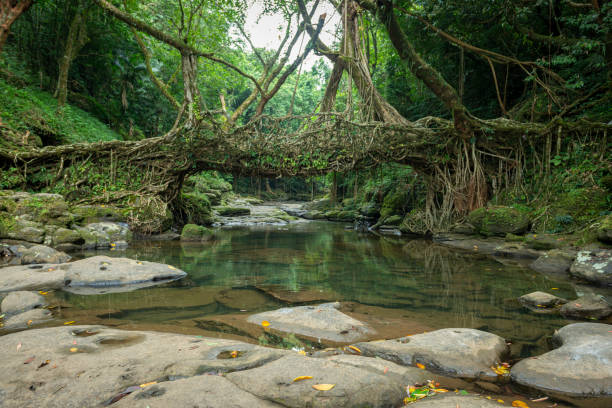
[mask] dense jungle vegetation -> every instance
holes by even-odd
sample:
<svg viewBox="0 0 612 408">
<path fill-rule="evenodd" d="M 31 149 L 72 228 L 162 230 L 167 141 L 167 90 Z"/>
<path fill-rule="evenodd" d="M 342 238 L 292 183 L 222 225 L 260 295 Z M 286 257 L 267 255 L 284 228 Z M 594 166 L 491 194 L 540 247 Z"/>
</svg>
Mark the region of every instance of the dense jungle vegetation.
<svg viewBox="0 0 612 408">
<path fill-rule="evenodd" d="M 213 185 L 230 183 L 235 191 L 275 199 L 311 199 L 326 196 L 322 207 L 363 214 L 374 208 L 383 224 L 388 216 L 410 233 L 443 229 L 483 204 L 507 205 L 532 214 L 535 231 L 574 232 L 587 230 L 612 209 L 612 2 L 608 0 L 322 0 L 266 0 L 258 3 L 263 14 L 283 16 L 281 27 L 268 27 L 271 37 L 278 37 L 278 49 L 255 47 L 244 25 L 255 4 L 247 0 L 147 0 L 0 0 L 0 189 L 59 192 L 75 202 L 105 202 L 141 208 L 142 217 L 168 216 L 179 224 L 189 221 L 192 214 L 209 211 L 211 198 L 202 194 Z M 350 128 L 337 127 L 338 132 L 313 130 L 327 112 L 344 119 Z M 245 142 L 253 133 L 283 136 L 283 143 Z M 354 136 L 362 145 L 348 153 L 342 146 L 352 144 Z M 289 119 L 272 123 L 270 117 L 306 119 L 310 124 Z M 388 126 L 378 134 L 377 122 Z M 333 33 L 332 40 L 323 37 L 322 32 Z"/>
</svg>

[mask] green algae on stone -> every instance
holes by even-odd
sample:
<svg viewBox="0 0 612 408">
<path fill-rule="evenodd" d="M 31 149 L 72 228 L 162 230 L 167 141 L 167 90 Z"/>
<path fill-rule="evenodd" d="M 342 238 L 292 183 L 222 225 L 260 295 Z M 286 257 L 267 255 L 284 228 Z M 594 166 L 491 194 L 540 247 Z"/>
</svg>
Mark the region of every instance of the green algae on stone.
<svg viewBox="0 0 612 408">
<path fill-rule="evenodd" d="M 530 218 L 528 213 L 524 210 L 511 207 L 497 206 L 491 207 L 483 207 L 473 211 L 468 216 L 468 220 L 475 228 L 478 233 L 487 236 L 498 236 L 505 237 L 507 233 L 518 234 L 523 234 L 528 230 L 530 223 Z"/>
<path fill-rule="evenodd" d="M 192 224 L 186 224 L 183 228 L 181 234 L 181 241 L 199 241 L 205 239 L 210 236 L 212 232 L 210 230 L 203 226 Z"/>
<path fill-rule="evenodd" d="M 249 208 L 235 207 L 222 206 L 220 207 L 216 207 L 215 209 L 218 213 L 220 216 L 224 216 L 229 217 L 235 216 L 250 215 L 251 212 Z"/>
</svg>

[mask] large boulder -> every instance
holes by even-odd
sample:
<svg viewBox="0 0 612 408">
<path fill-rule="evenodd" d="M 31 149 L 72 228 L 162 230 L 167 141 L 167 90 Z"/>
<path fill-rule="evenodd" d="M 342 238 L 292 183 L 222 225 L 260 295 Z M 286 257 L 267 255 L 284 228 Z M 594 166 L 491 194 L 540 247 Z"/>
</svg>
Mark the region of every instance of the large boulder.
<svg viewBox="0 0 612 408">
<path fill-rule="evenodd" d="M 205 240 L 210 238 L 212 233 L 210 230 L 203 226 L 192 224 L 186 224 L 183 228 L 180 237 L 181 241 L 200 241 Z"/>
<path fill-rule="evenodd" d="M 198 387 L 188 391 L 191 397 L 201 402 L 201 406 L 228 407 L 248 406 L 270 407 L 255 397 L 249 398 L 237 387 L 219 380 L 218 373 L 246 370 L 263 365 L 290 353 L 284 350 L 270 349 L 235 341 L 165 333 L 141 332 L 115 330 L 99 326 L 63 326 L 15 333 L 0 337 L 0 350 L 3 370 L 12 374 L 0 376 L 0 404 L 3 408 L 32 407 L 63 408 L 76 408 L 108 405 L 113 399 L 119 400 L 128 388 L 137 393 L 134 404 L 129 400 L 119 406 L 136 407 L 148 405 L 152 407 L 183 406 L 179 401 L 189 401 L 187 395 L 169 404 L 157 403 L 156 398 L 165 392 L 173 394 L 174 380 L 198 378 L 190 383 Z M 156 381 L 157 392 L 145 385 Z M 235 350 L 235 358 L 230 357 Z M 40 366 L 48 360 L 48 364 Z"/>
<path fill-rule="evenodd" d="M 612 286 L 612 250 L 600 249 L 601 250 L 589 251 L 581 251 L 578 253 L 574 262 L 570 268 L 570 275 L 587 280 L 600 285 Z"/>
<path fill-rule="evenodd" d="M 516 234 L 523 234 L 528 230 L 530 223 L 530 218 L 527 212 L 512 207 L 498 206 L 480 208 L 471 212 L 468 216 L 469 223 L 474 226 L 476 232 L 486 236 L 499 236 L 504 237 L 507 233 Z"/>
<path fill-rule="evenodd" d="M 230 217 L 239 216 L 250 215 L 251 211 L 249 208 L 243 207 L 235 207 L 219 206 L 221 207 L 216 207 L 214 208 L 220 216 Z"/>
<path fill-rule="evenodd" d="M 490 381 L 497 379 L 497 375 L 490 367 L 498 365 L 509 349 L 504 339 L 496 335 L 474 329 L 458 328 L 450 328 L 391 340 L 376 341 L 356 344 L 355 347 L 360 349 L 363 355 L 377 357 L 403 365 L 411 366 L 421 364 L 431 371 L 454 377 L 489 380 Z"/>
<path fill-rule="evenodd" d="M 187 274 L 169 265 L 135 260 L 124 258 L 114 258 L 103 256 L 96 256 L 73 262 L 61 264 L 45 264 L 25 266 L 16 266 L 3 268 L 0 277 L 0 291 L 62 289 L 68 291 L 82 293 L 103 293 L 133 290 L 140 287 L 145 287 L 164 283 L 182 278 Z"/>
<path fill-rule="evenodd" d="M 560 312 L 565 318 L 583 319 L 598 320 L 606 318 L 612 314 L 612 307 L 603 297 L 592 294 L 587 294 L 573 301 L 567 303 L 561 307 Z"/>
<path fill-rule="evenodd" d="M 4 225 L 0 230 L 0 238 L 18 240 L 35 243 L 42 243 L 44 240 L 45 232 L 43 224 L 25 219 L 20 217 L 14 217 L 8 216 Z"/>
<path fill-rule="evenodd" d="M 593 323 L 578 323 L 563 327 L 554 334 L 553 341 L 561 347 L 534 358 L 526 358 L 515 365 L 510 372 L 512 380 L 522 385 L 532 388 L 553 398 L 564 400 L 581 407 L 600 408 L 606 408 L 612 406 L 612 352 L 612 325 Z"/>
<path fill-rule="evenodd" d="M 45 309 L 35 308 L 9 317 L 5 320 L 3 329 L 8 330 L 14 330 L 27 328 L 50 321 L 52 318 L 51 312 Z"/>
<path fill-rule="evenodd" d="M 68 262 L 72 257 L 63 252 L 47 246 L 41 245 L 34 245 L 29 248 L 25 248 L 20 251 L 21 255 L 21 264 L 24 265 L 30 264 L 49 263 L 53 264 L 56 263 L 63 263 Z"/>
<path fill-rule="evenodd" d="M 101 222 L 97 223 L 92 223 L 77 229 L 85 242 L 83 246 L 91 248 L 107 248 L 112 246 L 111 244 L 121 241 L 129 242 L 132 238 L 132 234 L 126 224 L 109 222 Z"/>
<path fill-rule="evenodd" d="M 368 325 L 353 318 L 339 311 L 340 304 L 335 302 L 309 306 L 302 306 L 278 309 L 249 316 L 248 322 L 260 325 L 264 321 L 269 323 L 269 327 L 279 331 L 301 335 L 316 339 L 342 343 L 353 342 L 375 333 Z"/>
</svg>

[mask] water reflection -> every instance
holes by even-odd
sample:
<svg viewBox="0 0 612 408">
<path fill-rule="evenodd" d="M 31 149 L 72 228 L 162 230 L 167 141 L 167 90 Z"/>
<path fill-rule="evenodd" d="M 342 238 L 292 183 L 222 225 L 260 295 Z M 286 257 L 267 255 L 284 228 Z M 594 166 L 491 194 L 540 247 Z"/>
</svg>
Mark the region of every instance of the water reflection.
<svg viewBox="0 0 612 408">
<path fill-rule="evenodd" d="M 571 283 L 541 275 L 521 266 L 503 265 L 493 260 L 452 251 L 424 240 L 409 241 L 393 237 L 380 237 L 348 231 L 338 224 L 313 222 L 281 228 L 277 227 L 218 231 L 214 240 L 199 244 L 174 242 L 144 242 L 124 251 L 101 251 L 79 254 L 85 256 L 104 254 L 172 264 L 188 272 L 188 278 L 175 285 L 145 289 L 134 292 L 93 296 L 57 293 L 62 302 L 81 312 L 79 318 L 104 323 L 98 319 L 104 318 L 118 322 L 193 325 L 192 319 L 274 309 L 292 303 L 317 302 L 335 300 L 356 302 L 376 318 L 383 320 L 386 315 L 415 321 L 432 328 L 453 327 L 471 327 L 493 332 L 512 341 L 518 356 L 545 350 L 547 336 L 569 322 L 554 315 L 538 315 L 521 308 L 516 300 L 518 296 L 537 290 L 550 291 L 551 287 L 560 288 L 554 292 L 561 297 L 574 298 L 575 293 Z"/>
</svg>

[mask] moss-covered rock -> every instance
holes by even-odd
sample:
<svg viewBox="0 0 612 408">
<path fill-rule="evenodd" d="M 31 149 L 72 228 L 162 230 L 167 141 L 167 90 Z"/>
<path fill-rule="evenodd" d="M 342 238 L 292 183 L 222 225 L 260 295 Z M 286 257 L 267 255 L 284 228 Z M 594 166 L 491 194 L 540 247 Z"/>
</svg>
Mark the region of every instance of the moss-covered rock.
<svg viewBox="0 0 612 408">
<path fill-rule="evenodd" d="M 235 216 L 250 215 L 251 212 L 249 208 L 235 207 L 222 206 L 218 207 L 215 207 L 215 209 L 220 216 L 231 217 Z"/>
<path fill-rule="evenodd" d="M 245 196 L 244 201 L 248 203 L 248 204 L 255 205 L 263 204 L 264 202 L 263 200 L 255 197 L 246 197 Z"/>
<path fill-rule="evenodd" d="M 359 213 L 364 216 L 370 218 L 378 218 L 380 214 L 380 209 L 381 209 L 380 205 L 374 202 L 370 202 L 363 204 L 359 209 Z"/>
<path fill-rule="evenodd" d="M 523 234 L 528 230 L 530 223 L 530 218 L 527 211 L 511 207 L 498 206 L 492 207 L 485 207 L 472 211 L 468 216 L 469 223 L 474 226 L 477 232 L 486 236 L 500 236 L 505 237 L 507 233 L 518 234 Z"/>
<path fill-rule="evenodd" d="M 560 237 L 548 234 L 528 234 L 525 238 L 524 242 L 526 243 L 528 247 L 538 250 L 548 250 L 560 248 L 564 245 L 565 241 Z"/>
<path fill-rule="evenodd" d="M 597 238 L 598 240 L 607 244 L 612 244 L 612 213 L 602 218 L 600 225 L 597 229 Z"/>
<path fill-rule="evenodd" d="M 18 217 L 11 221 L 7 225 L 8 227 L 0 237 L 1 238 L 5 238 L 25 241 L 35 243 L 41 243 L 44 241 L 45 231 L 43 225 L 33 221 L 29 221 Z"/>
<path fill-rule="evenodd" d="M 407 192 L 400 190 L 391 191 L 385 195 L 380 211 L 380 216 L 383 220 L 392 215 L 403 215 L 405 212 L 404 208 L 407 198 L 406 196 Z"/>
<path fill-rule="evenodd" d="M 395 226 L 399 226 L 401 223 L 403 219 L 403 217 L 399 215 L 393 215 L 385 219 L 383 224 L 386 225 Z"/>
<path fill-rule="evenodd" d="M 181 210 L 183 213 L 183 221 L 189 224 L 206 225 L 211 225 L 213 221 L 212 211 L 210 201 L 206 194 L 192 192 L 194 193 L 183 193 L 181 196 Z"/>
<path fill-rule="evenodd" d="M 71 211 L 75 216 L 75 221 L 80 224 L 86 224 L 98 222 L 127 222 L 129 214 L 129 209 L 119 208 L 113 206 L 101 204 L 102 205 L 84 205 L 72 207 Z"/>
<path fill-rule="evenodd" d="M 203 226 L 192 224 L 186 224 L 183 228 L 181 234 L 181 241 L 199 241 L 204 240 L 210 237 L 212 233 L 210 230 Z"/>
<path fill-rule="evenodd" d="M 324 212 L 316 210 L 310 210 L 312 211 L 307 211 L 303 216 L 303 218 L 310 220 L 322 220 L 326 219 L 326 216 Z"/>
<path fill-rule="evenodd" d="M 325 216 L 328 220 L 332 221 L 345 222 L 352 222 L 360 216 L 356 211 L 334 210 L 329 211 L 325 212 Z"/>
<path fill-rule="evenodd" d="M 8 237 L 8 233 L 14 228 L 15 224 L 15 220 L 13 215 L 9 213 L 4 211 L 0 211 L 0 237 L 4 238 Z"/>
<path fill-rule="evenodd" d="M 55 230 L 52 236 L 52 246 L 55 246 L 63 244 L 68 244 L 81 245 L 85 243 L 85 240 L 78 231 L 73 230 L 64 228 L 59 228 Z"/>
</svg>

